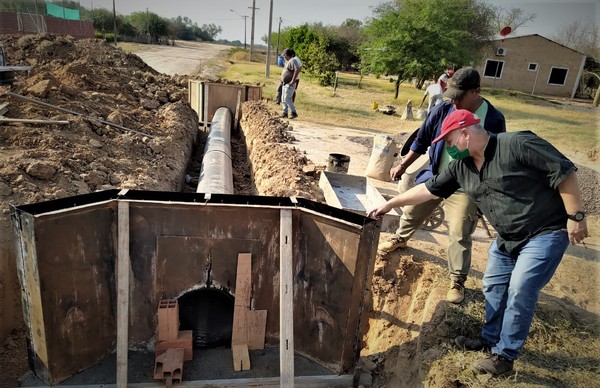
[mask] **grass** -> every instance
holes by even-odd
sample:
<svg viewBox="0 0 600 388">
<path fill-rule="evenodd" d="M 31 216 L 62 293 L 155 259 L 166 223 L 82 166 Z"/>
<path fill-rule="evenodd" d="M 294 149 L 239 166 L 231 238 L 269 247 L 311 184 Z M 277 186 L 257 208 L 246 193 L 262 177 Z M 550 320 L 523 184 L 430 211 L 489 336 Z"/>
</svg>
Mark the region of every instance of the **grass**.
<svg viewBox="0 0 600 388">
<path fill-rule="evenodd" d="M 409 83 L 401 83 L 398 98 L 394 99 L 394 83 L 387 78 L 377 78 L 368 76 L 361 79 L 359 75 L 340 73 L 337 88 L 319 86 L 317 80 L 306 74 L 302 74 L 296 102 L 301 120 L 325 125 L 358 128 L 383 133 L 413 132 L 420 125 L 420 121 L 404 121 L 400 117 L 410 99 L 414 107 L 420 103 L 424 90 L 419 90 Z M 595 165 L 595 160 L 590 160 L 588 154 L 598 149 L 599 135 L 598 118 L 598 109 L 593 109 L 591 103 L 583 106 L 568 105 L 566 100 L 558 102 L 525 93 L 498 89 L 484 88 L 481 95 L 503 112 L 507 120 L 507 131 L 530 130 L 554 144 L 560 151 L 577 162 L 591 167 Z M 281 69 L 273 64 L 270 68 L 270 78 L 265 77 L 264 55 L 256 58 L 256 62 L 249 62 L 243 52 L 236 50 L 234 55 L 230 55 L 230 66 L 218 76 L 233 81 L 263 85 L 263 96 L 274 99 Z M 372 109 L 372 102 L 377 102 L 381 106 L 392 105 L 396 107 L 396 114 L 391 116 L 385 115 Z"/>
<path fill-rule="evenodd" d="M 471 366 L 485 356 L 483 352 L 464 352 L 452 349 L 443 357 L 433 363 L 429 375 L 438 377 L 435 381 L 428 381 L 433 386 L 442 385 L 439 376 L 446 376 L 453 381 L 444 382 L 449 386 L 454 381 L 459 381 L 463 386 L 480 387 L 530 387 L 534 386 L 585 387 L 595 386 L 600 368 L 598 361 L 600 354 L 600 324 L 588 325 L 579 322 L 567 313 L 557 313 L 556 309 L 547 309 L 542 302 L 534 317 L 530 333 L 522 353 L 515 365 L 516 375 L 507 377 L 491 378 L 486 375 L 478 375 L 471 370 Z M 485 321 L 483 295 L 478 291 L 460 305 L 448 310 L 446 322 L 450 324 L 455 332 L 474 338 L 479 335 L 478 329 Z M 481 280 L 470 278 L 468 287 L 481 290 Z"/>
</svg>

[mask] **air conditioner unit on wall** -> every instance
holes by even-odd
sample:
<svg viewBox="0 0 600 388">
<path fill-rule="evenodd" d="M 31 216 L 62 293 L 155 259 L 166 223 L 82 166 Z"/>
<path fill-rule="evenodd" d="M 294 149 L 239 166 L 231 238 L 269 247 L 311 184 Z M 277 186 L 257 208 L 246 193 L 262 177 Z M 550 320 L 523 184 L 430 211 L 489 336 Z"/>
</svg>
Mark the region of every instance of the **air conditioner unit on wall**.
<svg viewBox="0 0 600 388">
<path fill-rule="evenodd" d="M 497 47 L 496 50 L 496 56 L 506 56 L 507 49 L 502 47 Z"/>
</svg>

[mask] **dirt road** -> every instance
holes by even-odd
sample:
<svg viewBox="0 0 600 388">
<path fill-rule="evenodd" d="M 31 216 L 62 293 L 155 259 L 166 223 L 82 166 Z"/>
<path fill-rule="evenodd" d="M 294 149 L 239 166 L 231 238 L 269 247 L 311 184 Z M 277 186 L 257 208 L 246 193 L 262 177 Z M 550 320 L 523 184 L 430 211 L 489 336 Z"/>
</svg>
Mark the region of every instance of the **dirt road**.
<svg viewBox="0 0 600 388">
<path fill-rule="evenodd" d="M 160 46 L 146 45 L 147 49 L 135 53 L 147 64 L 159 72 L 170 75 L 194 75 L 200 73 L 207 78 L 214 79 L 222 67 L 218 65 L 219 60 L 225 58 L 227 51 L 232 47 L 229 46 L 200 42 L 175 41 L 175 46 Z"/>
</svg>

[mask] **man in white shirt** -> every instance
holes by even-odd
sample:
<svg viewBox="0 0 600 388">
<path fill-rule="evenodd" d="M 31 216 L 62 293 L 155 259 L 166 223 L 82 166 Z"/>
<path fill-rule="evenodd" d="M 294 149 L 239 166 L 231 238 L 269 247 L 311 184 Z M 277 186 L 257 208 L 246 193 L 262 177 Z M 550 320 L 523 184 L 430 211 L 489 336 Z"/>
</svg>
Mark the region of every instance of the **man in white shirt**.
<svg viewBox="0 0 600 388">
<path fill-rule="evenodd" d="M 442 74 L 438 79 L 436 83 L 429 85 L 426 89 L 419 107 L 422 106 L 427 96 L 429 96 L 429 101 L 427 110 L 428 114 L 431 111 L 432 107 L 442 102 L 443 100 L 443 94 L 445 90 L 445 86 L 448 79 L 448 77 L 446 74 Z"/>
</svg>

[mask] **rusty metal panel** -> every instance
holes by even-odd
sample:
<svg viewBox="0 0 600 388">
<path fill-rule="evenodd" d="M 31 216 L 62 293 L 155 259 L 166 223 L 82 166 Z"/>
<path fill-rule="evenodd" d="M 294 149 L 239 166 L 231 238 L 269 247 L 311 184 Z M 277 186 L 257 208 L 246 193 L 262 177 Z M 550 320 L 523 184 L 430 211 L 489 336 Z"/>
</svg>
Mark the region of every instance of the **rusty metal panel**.
<svg viewBox="0 0 600 388">
<path fill-rule="evenodd" d="M 27 248 L 28 254 L 19 259 L 25 261 L 21 266 L 28 279 L 25 283 L 26 303 L 30 308 L 29 330 L 32 335 L 33 349 L 35 353 L 35 371 L 46 383 L 55 384 L 96 363 L 112 351 L 116 340 L 114 271 L 116 231 L 114 202 L 71 211 L 58 212 L 34 218 L 35 249 Z M 34 296 L 39 290 L 39 297 Z"/>
<path fill-rule="evenodd" d="M 288 198 L 214 195 L 208 200 L 200 194 L 131 191 L 124 194 L 108 191 L 19 207 L 15 212 L 20 223 L 17 232 L 22 248 L 18 251 L 27 323 L 35 354 L 36 370 L 49 383 L 56 383 L 89 366 L 114 350 L 116 338 L 115 307 L 116 209 L 119 198 L 130 201 L 130 248 L 131 270 L 130 295 L 130 344 L 146 344 L 154 338 L 156 307 L 161 298 L 179 297 L 196 288 L 213 287 L 235 295 L 237 253 L 252 253 L 252 305 L 254 309 L 267 311 L 266 345 L 277 345 L 279 340 L 279 215 L 282 208 L 292 208 L 294 284 L 294 338 L 296 350 L 338 373 L 351 369 L 357 361 L 366 321 L 367 291 L 373 269 L 380 224 L 361 216 L 303 199 L 293 202 Z"/>
</svg>

